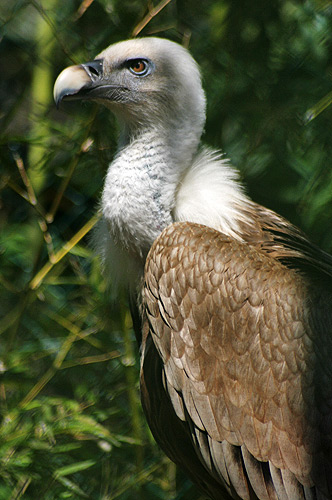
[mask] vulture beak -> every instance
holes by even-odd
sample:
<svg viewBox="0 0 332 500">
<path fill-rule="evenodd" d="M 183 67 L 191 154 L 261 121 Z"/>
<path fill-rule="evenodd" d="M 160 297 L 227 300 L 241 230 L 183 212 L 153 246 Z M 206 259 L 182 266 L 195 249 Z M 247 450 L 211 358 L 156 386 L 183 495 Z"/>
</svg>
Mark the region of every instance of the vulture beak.
<svg viewBox="0 0 332 500">
<path fill-rule="evenodd" d="M 100 90 L 104 87 L 102 82 L 103 76 L 103 59 L 96 59 L 96 60 L 79 65 L 68 67 L 62 71 L 56 80 L 54 87 L 54 99 L 57 107 L 59 107 L 60 103 L 63 99 L 69 100 L 80 99 L 90 99 L 97 98 L 100 93 Z"/>
</svg>

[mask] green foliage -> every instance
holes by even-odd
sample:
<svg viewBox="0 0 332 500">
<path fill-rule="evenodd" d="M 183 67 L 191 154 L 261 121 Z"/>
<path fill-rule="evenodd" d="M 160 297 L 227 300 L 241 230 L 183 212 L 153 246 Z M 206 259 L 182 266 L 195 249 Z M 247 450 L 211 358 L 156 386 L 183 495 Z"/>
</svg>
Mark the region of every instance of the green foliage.
<svg viewBox="0 0 332 500">
<path fill-rule="evenodd" d="M 103 48 L 143 28 L 142 34 L 158 34 L 188 45 L 202 68 L 208 99 L 208 118 L 204 142 L 224 150 L 241 171 L 252 197 L 294 221 L 325 249 L 332 251 L 332 198 L 331 81 L 332 3 L 327 0 L 273 2 L 173 0 L 159 4 L 143 0 L 96 0 L 91 2 L 44 0 L 17 0 L 0 5 L 2 77 L 0 83 L 1 234 L 0 249 L 0 336 L 0 499 L 137 499 L 200 499 L 200 495 L 158 450 L 146 426 L 139 402 L 137 351 L 126 301 L 123 297 L 111 305 L 98 260 L 89 241 L 105 173 L 116 146 L 116 124 L 108 112 L 93 105 L 69 104 L 56 111 L 49 88 L 59 72 L 69 64 L 90 60 Z"/>
</svg>

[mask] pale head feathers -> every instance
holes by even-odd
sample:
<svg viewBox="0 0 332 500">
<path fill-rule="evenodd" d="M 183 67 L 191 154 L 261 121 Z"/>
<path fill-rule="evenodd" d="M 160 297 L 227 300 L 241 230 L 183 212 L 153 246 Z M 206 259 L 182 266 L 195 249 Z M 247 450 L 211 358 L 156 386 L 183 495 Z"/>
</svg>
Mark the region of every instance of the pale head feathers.
<svg viewBox="0 0 332 500">
<path fill-rule="evenodd" d="M 125 41 L 112 45 L 99 54 L 95 59 L 103 59 L 104 77 L 129 90 L 127 94 L 128 100 L 121 102 L 111 102 L 107 99 L 103 101 L 117 116 L 124 125 L 126 131 L 133 135 L 139 134 L 142 128 L 152 127 L 165 137 L 170 147 L 170 153 L 175 155 L 182 162 L 190 161 L 199 141 L 205 122 L 205 96 L 202 88 L 200 72 L 198 66 L 187 50 L 178 44 L 166 39 L 150 37 Z M 144 59 L 148 62 L 150 66 L 148 74 L 140 78 L 131 74 L 127 71 L 123 71 L 124 61 Z"/>
</svg>

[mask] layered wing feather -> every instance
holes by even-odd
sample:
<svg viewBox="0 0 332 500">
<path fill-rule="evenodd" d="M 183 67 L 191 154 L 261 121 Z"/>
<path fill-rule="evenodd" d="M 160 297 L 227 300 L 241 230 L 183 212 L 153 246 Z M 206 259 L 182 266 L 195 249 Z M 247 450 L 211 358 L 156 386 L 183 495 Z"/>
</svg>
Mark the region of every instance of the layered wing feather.
<svg viewBox="0 0 332 500">
<path fill-rule="evenodd" d="M 143 347 L 142 380 L 148 365 L 146 356 L 152 338 L 154 357 L 159 358 L 163 393 L 170 411 L 175 413 L 179 422 L 184 422 L 193 447 L 202 466 L 221 486 L 219 499 L 226 488 L 234 498 L 287 499 L 332 498 L 332 366 L 330 362 L 332 337 L 331 293 L 316 286 L 294 269 L 290 269 L 264 251 L 242 242 L 232 240 L 214 229 L 190 223 L 176 223 L 165 230 L 154 244 L 147 259 L 143 299 L 146 319 Z M 168 435 L 172 433 L 165 418 L 164 429 L 155 430 L 157 440 L 174 461 L 175 449 L 167 444 Z M 147 391 L 143 391 L 143 402 L 153 431 L 154 409 Z"/>
</svg>

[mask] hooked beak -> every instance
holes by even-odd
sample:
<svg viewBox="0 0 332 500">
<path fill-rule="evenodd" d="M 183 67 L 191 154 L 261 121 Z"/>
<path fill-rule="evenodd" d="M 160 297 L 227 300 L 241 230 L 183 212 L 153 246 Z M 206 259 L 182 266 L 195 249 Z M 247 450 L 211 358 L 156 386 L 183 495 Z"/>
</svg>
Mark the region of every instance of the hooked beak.
<svg viewBox="0 0 332 500">
<path fill-rule="evenodd" d="M 58 77 L 54 85 L 54 98 L 57 108 L 58 108 L 63 99 L 69 100 L 80 99 L 90 99 L 98 97 L 98 89 L 102 89 L 103 67 L 103 59 L 96 59 L 96 60 L 79 65 L 69 67 L 63 70 Z"/>
</svg>

